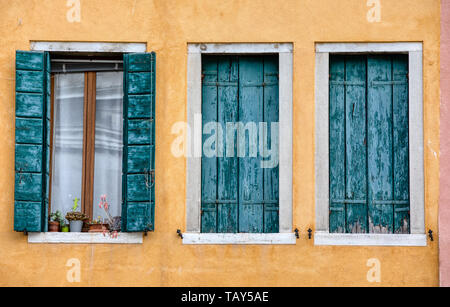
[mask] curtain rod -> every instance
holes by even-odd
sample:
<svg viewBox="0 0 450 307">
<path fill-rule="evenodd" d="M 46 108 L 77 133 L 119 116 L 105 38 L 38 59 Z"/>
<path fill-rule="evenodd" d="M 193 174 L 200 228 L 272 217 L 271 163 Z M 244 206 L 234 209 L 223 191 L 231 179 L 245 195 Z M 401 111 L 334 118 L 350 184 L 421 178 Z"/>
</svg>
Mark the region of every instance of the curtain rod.
<svg viewBox="0 0 450 307">
<path fill-rule="evenodd" d="M 75 59 L 52 59 L 51 62 L 71 63 L 108 63 L 117 64 L 121 64 L 124 62 L 121 60 L 93 60 Z"/>
</svg>

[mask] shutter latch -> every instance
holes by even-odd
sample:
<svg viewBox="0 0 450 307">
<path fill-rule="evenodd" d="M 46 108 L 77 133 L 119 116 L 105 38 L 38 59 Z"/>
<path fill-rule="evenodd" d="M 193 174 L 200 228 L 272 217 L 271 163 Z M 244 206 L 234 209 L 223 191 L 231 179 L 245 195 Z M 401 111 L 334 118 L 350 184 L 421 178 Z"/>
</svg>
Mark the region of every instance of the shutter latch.
<svg viewBox="0 0 450 307">
<path fill-rule="evenodd" d="M 308 230 L 308 237 L 310 241 L 312 238 L 312 230 L 310 227 Z"/>
<path fill-rule="evenodd" d="M 180 229 L 177 230 L 177 235 L 182 239 L 183 239 L 183 235 Z"/>
<path fill-rule="evenodd" d="M 154 186 L 155 180 L 155 171 L 153 171 L 145 169 L 145 181 L 146 187 L 148 190 L 152 188 Z"/>
<path fill-rule="evenodd" d="M 296 238 L 299 239 L 299 231 L 297 227 L 294 231 L 295 233 Z"/>
<path fill-rule="evenodd" d="M 431 229 L 428 231 L 429 236 L 431 241 L 434 241 L 433 232 Z"/>
</svg>

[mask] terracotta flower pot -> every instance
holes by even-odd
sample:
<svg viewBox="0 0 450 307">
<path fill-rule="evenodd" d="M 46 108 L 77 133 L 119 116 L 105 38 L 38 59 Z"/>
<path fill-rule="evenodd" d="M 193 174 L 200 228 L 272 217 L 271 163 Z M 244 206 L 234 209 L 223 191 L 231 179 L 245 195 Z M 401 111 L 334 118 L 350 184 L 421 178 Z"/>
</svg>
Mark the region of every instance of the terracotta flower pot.
<svg viewBox="0 0 450 307">
<path fill-rule="evenodd" d="M 48 231 L 51 232 L 59 232 L 60 228 L 60 222 L 50 221 L 48 224 Z"/>
<path fill-rule="evenodd" d="M 103 232 L 108 230 L 108 224 L 89 224 L 89 232 Z"/>
</svg>

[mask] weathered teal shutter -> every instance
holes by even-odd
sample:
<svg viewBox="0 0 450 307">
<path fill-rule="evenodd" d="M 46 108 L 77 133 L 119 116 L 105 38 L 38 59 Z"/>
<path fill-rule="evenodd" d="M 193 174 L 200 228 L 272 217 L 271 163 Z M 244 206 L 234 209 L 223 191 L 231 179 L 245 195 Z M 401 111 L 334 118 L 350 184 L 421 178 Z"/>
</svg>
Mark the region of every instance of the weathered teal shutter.
<svg viewBox="0 0 450 307">
<path fill-rule="evenodd" d="M 273 56 L 205 56 L 203 60 L 202 103 L 202 115 L 203 127 L 212 123 L 218 123 L 223 134 L 214 131 L 216 138 L 214 144 L 216 152 L 214 156 L 206 156 L 204 151 L 202 158 L 202 232 L 207 233 L 265 233 L 278 232 L 279 227 L 278 166 L 271 168 L 261 168 L 262 152 L 258 151 L 256 156 L 250 157 L 249 135 L 245 143 L 244 157 L 239 157 L 238 140 L 238 133 L 234 133 L 233 144 L 228 144 L 227 133 L 227 123 L 231 125 L 253 123 L 259 128 L 259 123 L 267 122 L 268 135 L 259 135 L 258 143 L 263 138 L 267 138 L 268 147 L 275 143 L 270 139 L 272 122 L 278 123 L 278 59 Z M 204 146 L 210 147 L 211 134 L 203 134 L 203 141 Z M 232 148 L 233 153 L 229 157 L 227 148 Z M 223 151 L 218 150 L 221 142 Z"/>
<path fill-rule="evenodd" d="M 37 232 L 47 231 L 49 176 L 50 141 L 49 137 L 50 123 L 50 59 L 48 53 L 37 52 L 16 51 L 16 102 L 15 139 L 15 192 L 14 231 Z"/>
<path fill-rule="evenodd" d="M 154 177 L 155 145 L 155 53 L 143 53 L 141 54 L 124 54 L 124 141 L 122 186 L 123 184 L 122 225 L 122 231 L 132 232 L 154 231 L 155 189 Z"/>
<path fill-rule="evenodd" d="M 336 55 L 330 57 L 330 232 L 345 233 L 409 233 L 409 164 L 408 125 L 408 56 L 375 55 L 367 56 L 346 56 Z"/>
</svg>

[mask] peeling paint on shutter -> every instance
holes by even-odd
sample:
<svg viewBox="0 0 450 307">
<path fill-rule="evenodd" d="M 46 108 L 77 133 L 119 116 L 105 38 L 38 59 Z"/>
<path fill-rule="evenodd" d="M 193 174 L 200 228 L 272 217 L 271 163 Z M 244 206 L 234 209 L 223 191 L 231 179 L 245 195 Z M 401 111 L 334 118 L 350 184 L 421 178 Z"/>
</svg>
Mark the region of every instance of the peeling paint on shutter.
<svg viewBox="0 0 450 307">
<path fill-rule="evenodd" d="M 381 55 L 355 56 L 333 55 L 330 59 L 330 232 L 344 233 L 409 233 L 409 192 L 408 97 L 408 57 L 404 55 Z"/>
<path fill-rule="evenodd" d="M 144 53 L 142 54 L 130 54 L 124 55 L 124 131 L 123 178 L 122 231 L 133 232 L 154 231 L 155 191 L 154 174 L 155 166 L 155 85 L 155 53 Z"/>
<path fill-rule="evenodd" d="M 222 135 L 216 131 L 203 135 L 203 144 L 209 145 L 208 140 L 215 134 L 216 138 L 214 143 L 216 154 L 211 157 L 203 153 L 202 162 L 202 233 L 248 233 L 279 232 L 278 166 L 271 168 L 261 168 L 262 159 L 259 144 L 262 138 L 267 138 L 268 147 L 276 143 L 270 139 L 271 122 L 278 122 L 278 60 L 276 56 L 204 56 L 202 63 L 203 67 L 202 96 L 202 112 L 203 128 L 211 122 L 220 123 Z M 238 122 L 244 125 L 251 123 L 256 125 L 256 156 L 250 156 L 249 132 L 245 130 L 239 133 L 246 135 L 245 148 L 239 148 L 239 135 L 237 131 L 227 131 L 227 123 L 237 128 Z M 263 122 L 268 122 L 267 135 L 260 135 L 259 126 Z M 228 133 L 232 136 L 234 142 L 229 144 Z M 222 143 L 223 151 L 218 150 L 217 143 Z M 238 157 L 240 149 L 244 153 L 244 157 Z"/>
<path fill-rule="evenodd" d="M 14 216 L 14 231 L 39 232 L 47 231 L 49 189 L 49 156 L 50 150 L 49 146 L 50 112 L 50 59 L 48 53 L 38 52 L 16 51 L 16 112 L 15 147 L 15 193 Z"/>
</svg>

